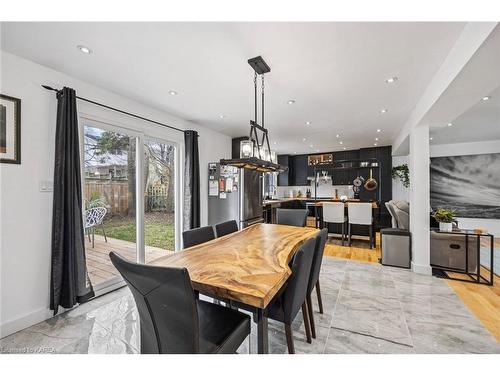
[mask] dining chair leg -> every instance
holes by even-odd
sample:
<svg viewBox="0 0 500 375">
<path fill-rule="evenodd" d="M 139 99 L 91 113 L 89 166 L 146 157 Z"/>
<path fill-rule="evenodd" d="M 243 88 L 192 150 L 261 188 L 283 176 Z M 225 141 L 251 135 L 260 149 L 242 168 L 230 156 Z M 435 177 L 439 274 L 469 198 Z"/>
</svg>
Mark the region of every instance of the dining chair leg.
<svg viewBox="0 0 500 375">
<path fill-rule="evenodd" d="M 302 308 L 303 320 L 306 333 L 306 338 L 308 343 L 311 343 L 312 341 L 311 336 L 311 332 L 309 315 L 307 305 L 305 300 L 303 304 L 302 303 Z"/>
<path fill-rule="evenodd" d="M 285 324 L 285 329 L 287 345 L 289 354 L 295 354 L 294 344 L 292 332 L 291 325 L 287 324 Z"/>
<path fill-rule="evenodd" d="M 306 297 L 307 308 L 308 308 L 309 319 L 311 330 L 311 335 L 315 340 L 316 336 L 315 325 L 312 304 L 311 294 L 307 294 L 309 295 Z"/>
<path fill-rule="evenodd" d="M 322 315 L 323 313 L 323 308 L 322 299 L 321 295 L 320 284 L 319 280 L 318 280 L 315 287 L 317 294 L 318 303 L 319 309 L 319 311 Z"/>
</svg>

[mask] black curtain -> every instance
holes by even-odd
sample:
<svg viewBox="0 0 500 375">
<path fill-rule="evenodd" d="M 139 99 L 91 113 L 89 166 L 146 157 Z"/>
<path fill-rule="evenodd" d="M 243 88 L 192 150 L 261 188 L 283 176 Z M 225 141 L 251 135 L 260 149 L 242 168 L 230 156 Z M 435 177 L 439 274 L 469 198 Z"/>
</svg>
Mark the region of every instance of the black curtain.
<svg viewBox="0 0 500 375">
<path fill-rule="evenodd" d="M 185 148 L 185 163 L 184 186 L 184 230 L 200 227 L 200 180 L 199 161 L 198 138 L 198 132 L 190 130 L 184 132 Z"/>
<path fill-rule="evenodd" d="M 87 273 L 85 258 L 85 243 L 83 227 L 82 202 L 78 124 L 76 100 L 76 92 L 72 89 L 66 87 L 56 94 L 58 102 L 55 147 L 54 184 L 52 228 L 52 258 L 50 307 L 56 315 L 59 307 L 70 308 L 76 304 L 84 302 L 95 295 Z"/>
</svg>

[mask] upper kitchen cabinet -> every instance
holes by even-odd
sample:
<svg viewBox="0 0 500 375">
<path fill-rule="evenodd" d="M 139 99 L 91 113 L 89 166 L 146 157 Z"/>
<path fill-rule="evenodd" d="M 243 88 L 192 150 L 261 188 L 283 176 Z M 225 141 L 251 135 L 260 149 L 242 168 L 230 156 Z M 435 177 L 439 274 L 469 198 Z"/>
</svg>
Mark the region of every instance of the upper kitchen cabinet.
<svg viewBox="0 0 500 375">
<path fill-rule="evenodd" d="M 307 180 L 308 174 L 308 155 L 295 155 L 290 157 L 291 173 L 289 176 L 289 186 L 305 186 L 309 185 L 309 181 Z"/>
<path fill-rule="evenodd" d="M 278 174 L 278 186 L 289 186 L 291 172 L 290 157 L 289 155 L 278 155 L 278 164 L 288 167 L 288 170 L 285 171 Z"/>
</svg>

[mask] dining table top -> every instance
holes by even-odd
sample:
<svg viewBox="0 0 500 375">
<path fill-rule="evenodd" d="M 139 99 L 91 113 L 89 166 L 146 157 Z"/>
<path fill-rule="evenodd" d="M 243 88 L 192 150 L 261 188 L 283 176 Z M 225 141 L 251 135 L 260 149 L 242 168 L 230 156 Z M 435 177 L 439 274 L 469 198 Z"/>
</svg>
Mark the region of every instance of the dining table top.
<svg viewBox="0 0 500 375">
<path fill-rule="evenodd" d="M 298 248 L 308 239 L 317 236 L 319 230 L 315 228 L 272 224 L 256 224 L 231 234 L 161 257 L 153 261 L 149 265 L 169 267 L 184 267 L 188 270 L 194 289 L 204 294 L 235 301 L 259 308 L 265 308 L 287 280 L 291 273 L 289 263 Z"/>
</svg>

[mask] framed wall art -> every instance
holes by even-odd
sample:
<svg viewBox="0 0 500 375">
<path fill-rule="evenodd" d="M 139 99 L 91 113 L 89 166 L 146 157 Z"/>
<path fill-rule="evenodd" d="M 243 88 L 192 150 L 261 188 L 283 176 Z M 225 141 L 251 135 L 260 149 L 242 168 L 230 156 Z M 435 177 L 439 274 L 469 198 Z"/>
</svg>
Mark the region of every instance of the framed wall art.
<svg viewBox="0 0 500 375">
<path fill-rule="evenodd" d="M 6 95 L 0 94 L 0 162 L 2 163 L 21 164 L 21 100 Z"/>
</svg>

